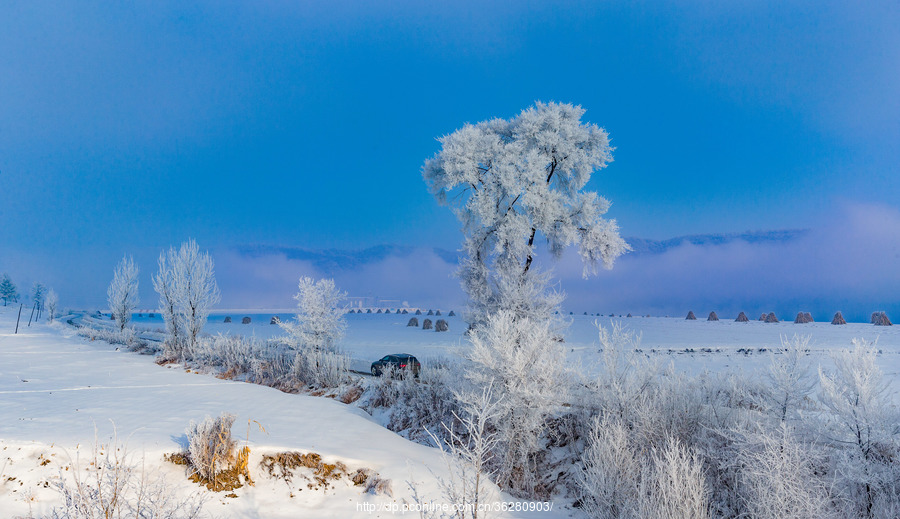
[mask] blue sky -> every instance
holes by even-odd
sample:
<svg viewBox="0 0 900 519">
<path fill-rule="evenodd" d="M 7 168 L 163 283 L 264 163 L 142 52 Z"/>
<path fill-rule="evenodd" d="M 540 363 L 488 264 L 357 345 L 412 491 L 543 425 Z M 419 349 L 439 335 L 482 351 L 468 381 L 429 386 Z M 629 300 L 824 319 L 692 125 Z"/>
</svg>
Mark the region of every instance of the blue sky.
<svg viewBox="0 0 900 519">
<path fill-rule="evenodd" d="M 248 245 L 354 249 L 381 244 L 454 249 L 459 241 L 458 224 L 446 208 L 436 206 L 420 177 L 420 166 L 438 149 L 435 138 L 470 122 L 514 115 L 537 99 L 572 102 L 587 108 L 585 119 L 609 130 L 616 160 L 589 184 L 613 202 L 611 213 L 626 235 L 657 239 L 688 234 L 821 227 L 848 206 L 896 208 L 900 187 L 900 5 L 895 2 L 328 2 L 160 2 L 100 3 L 4 2 L 0 9 L 0 269 L 61 282 L 72 269 L 100 278 L 125 252 L 145 256 L 190 237 L 213 250 Z"/>
</svg>

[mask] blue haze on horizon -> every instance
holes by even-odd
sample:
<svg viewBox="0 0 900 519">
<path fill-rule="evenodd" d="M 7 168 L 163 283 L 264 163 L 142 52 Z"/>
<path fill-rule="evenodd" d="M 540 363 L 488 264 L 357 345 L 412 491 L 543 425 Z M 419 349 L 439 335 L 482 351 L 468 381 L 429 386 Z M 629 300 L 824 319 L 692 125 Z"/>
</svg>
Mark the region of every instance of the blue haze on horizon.
<svg viewBox="0 0 900 519">
<path fill-rule="evenodd" d="M 281 265 L 249 264 L 240 247 L 289 247 L 356 250 L 381 245 L 454 250 L 459 244 L 458 224 L 450 211 L 434 202 L 422 181 L 419 167 L 439 149 L 435 138 L 472 121 L 512 116 L 538 99 L 571 102 L 587 108 L 585 119 L 609 130 L 616 159 L 588 185 L 608 198 L 624 235 L 656 240 L 685 235 L 809 228 L 812 233 L 796 262 L 759 261 L 786 279 L 806 279 L 796 296 L 812 300 L 841 300 L 828 268 L 811 277 L 791 269 L 801 259 L 829 263 L 828 246 L 842 259 L 875 254 L 879 265 L 894 272 L 900 240 L 892 227 L 900 193 L 900 6 L 895 2 L 780 2 L 722 3 L 698 2 L 266 2 L 4 3 L 0 8 L 0 268 L 24 283 L 43 278 L 73 304 L 102 304 L 112 268 L 124 252 L 142 259 L 144 303 L 153 300 L 148 277 L 158 250 L 193 236 L 205 247 L 231 255 L 221 263 L 220 280 L 226 300 L 238 302 L 254 293 L 222 277 L 282 280 L 302 272 L 286 258 Z M 711 290 L 688 283 L 697 275 L 666 253 L 671 262 L 654 266 L 684 292 L 678 299 L 630 285 L 628 261 L 584 286 L 643 295 L 622 299 L 659 310 L 701 300 L 776 299 L 787 294 L 757 294 L 759 279 L 773 278 L 757 271 L 747 283 Z M 700 246 L 699 258 L 718 257 L 724 275 L 741 269 L 768 245 L 750 244 L 750 252 L 727 244 Z M 852 297 L 894 304 L 886 289 L 900 288 L 900 276 L 891 272 L 874 281 L 861 271 Z M 260 291 L 254 304 L 283 304 L 283 294 Z M 829 228 L 845 229 L 839 240 L 821 239 Z M 422 277 L 447 269 L 425 263 Z M 841 269 L 871 268 L 841 259 Z M 565 261 L 557 267 L 564 279 L 573 266 Z M 574 303 L 583 296 L 563 282 Z M 865 226 L 886 227 L 873 238 Z"/>
</svg>

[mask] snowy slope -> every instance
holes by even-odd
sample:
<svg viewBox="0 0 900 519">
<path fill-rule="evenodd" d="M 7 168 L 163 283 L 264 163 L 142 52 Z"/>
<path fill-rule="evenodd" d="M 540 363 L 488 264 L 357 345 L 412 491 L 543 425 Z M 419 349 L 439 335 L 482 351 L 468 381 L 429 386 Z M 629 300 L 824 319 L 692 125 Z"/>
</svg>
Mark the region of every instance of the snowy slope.
<svg viewBox="0 0 900 519">
<path fill-rule="evenodd" d="M 207 511 L 217 517 L 384 517 L 391 514 L 357 512 L 357 503 L 398 503 L 410 498 L 407 480 L 421 481 L 420 491 L 432 499 L 441 500 L 432 472 L 439 475 L 447 469 L 437 450 L 412 443 L 376 424 L 364 412 L 331 399 L 283 393 L 271 388 L 188 373 L 179 367 L 157 367 L 152 358 L 118 350 L 104 343 L 84 341 L 63 325 L 35 324 L 13 336 L 15 314 L 8 308 L 0 311 L 0 442 L 2 475 L 0 482 L 0 516 L 40 515 L 59 501 L 57 493 L 43 484 L 65 470 L 78 446 L 89 446 L 96 436 L 105 441 L 113 434 L 113 424 L 132 454 L 143 453 L 148 467 L 163 471 L 176 481 L 183 481 L 183 469 L 161 461 L 162 454 L 180 451 L 188 422 L 226 411 L 237 414 L 234 435 L 244 438 L 249 420 L 259 421 L 268 433 L 263 435 L 254 424 L 250 432 L 251 468 L 258 464 L 260 454 L 291 450 L 320 453 L 327 461 L 339 460 L 351 468 L 371 468 L 392 481 L 393 497 L 368 495 L 347 483 L 327 492 L 290 488 L 282 481 L 273 480 L 237 490 L 238 499 L 226 499 L 217 494 L 207 504 Z M 193 492 L 199 487 L 186 482 L 179 485 L 179 493 Z"/>
</svg>

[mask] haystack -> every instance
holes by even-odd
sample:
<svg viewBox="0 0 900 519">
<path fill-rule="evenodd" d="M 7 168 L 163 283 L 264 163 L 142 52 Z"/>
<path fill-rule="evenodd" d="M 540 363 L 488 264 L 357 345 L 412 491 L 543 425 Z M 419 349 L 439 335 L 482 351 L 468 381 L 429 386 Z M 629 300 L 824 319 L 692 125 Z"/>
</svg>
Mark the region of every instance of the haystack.
<svg viewBox="0 0 900 519">
<path fill-rule="evenodd" d="M 248 316 L 246 316 L 242 318 L 242 324 L 250 324 L 251 322 L 251 318 Z"/>
<path fill-rule="evenodd" d="M 831 324 L 836 325 L 843 325 L 847 324 L 840 311 L 838 311 L 834 316 L 833 320 L 832 320 Z"/>
<path fill-rule="evenodd" d="M 735 322 L 749 322 L 749 320 L 746 314 L 742 311 L 741 311 L 735 320 Z"/>
<path fill-rule="evenodd" d="M 764 322 L 766 321 L 766 314 L 764 313 L 762 313 L 759 318 L 758 320 Z"/>
<path fill-rule="evenodd" d="M 766 323 L 778 323 L 779 321 L 774 312 L 770 312 L 770 313 L 766 315 L 765 320 Z"/>
<path fill-rule="evenodd" d="M 412 317 L 408 322 L 407 327 L 418 327 L 419 325 L 418 319 L 416 317 Z"/>
<path fill-rule="evenodd" d="M 429 319 L 424 319 L 422 328 L 423 330 L 427 330 L 432 329 L 432 321 Z"/>
<path fill-rule="evenodd" d="M 696 320 L 696 317 L 693 311 L 689 311 L 689 312 L 686 317 L 686 320 Z"/>
<path fill-rule="evenodd" d="M 880 312 L 876 312 L 872 314 L 872 324 L 879 326 L 892 326 L 892 322 L 889 319 L 885 312 L 881 311 Z"/>
<path fill-rule="evenodd" d="M 708 321 L 718 321 L 719 319 L 715 311 L 711 311 L 708 317 Z"/>
<path fill-rule="evenodd" d="M 796 317 L 794 323 L 799 324 L 811 323 L 813 320 L 811 314 L 807 312 L 799 312 Z"/>
<path fill-rule="evenodd" d="M 401 309 L 398 308 L 396 311 L 396 314 L 400 314 L 405 312 L 401 312 Z"/>
<path fill-rule="evenodd" d="M 449 330 L 449 326 L 446 320 L 442 319 L 440 319 L 436 321 L 435 326 L 435 331 L 438 332 L 444 332 Z"/>
<path fill-rule="evenodd" d="M 629 312 L 626 317 L 631 318 L 632 316 L 631 312 L 630 314 Z"/>
<path fill-rule="evenodd" d="M 429 309 L 427 313 L 427 315 L 431 316 L 435 315 L 434 314 L 433 310 Z"/>
<path fill-rule="evenodd" d="M 451 310 L 448 315 L 449 316 L 454 316 L 456 315 L 454 311 L 452 310 Z"/>
<path fill-rule="evenodd" d="M 405 315 L 409 313 L 408 310 L 404 309 L 403 309 L 401 313 Z"/>
<path fill-rule="evenodd" d="M 436 316 L 441 316 L 441 314 L 440 310 L 436 310 L 435 315 Z"/>
<path fill-rule="evenodd" d="M 419 309 L 417 309 L 415 313 L 415 315 L 422 315 L 422 311 Z"/>
<path fill-rule="evenodd" d="M 223 322 L 226 323 L 230 323 L 232 322 L 232 318 L 230 316 L 226 316 Z"/>
<path fill-rule="evenodd" d="M 368 308 L 366 312 L 367 314 L 371 314 L 373 313 L 371 308 L 370 308 L 369 309 Z"/>
<path fill-rule="evenodd" d="M 378 314 L 382 314 L 383 313 L 381 309 L 380 308 L 374 313 Z"/>
</svg>

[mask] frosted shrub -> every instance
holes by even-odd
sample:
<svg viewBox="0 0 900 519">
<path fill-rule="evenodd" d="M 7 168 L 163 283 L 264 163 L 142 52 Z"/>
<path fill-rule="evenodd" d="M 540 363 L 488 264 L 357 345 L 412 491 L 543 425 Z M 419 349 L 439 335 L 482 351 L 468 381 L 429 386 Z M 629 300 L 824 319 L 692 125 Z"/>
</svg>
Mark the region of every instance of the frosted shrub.
<svg viewBox="0 0 900 519">
<path fill-rule="evenodd" d="M 350 359 L 348 355 L 338 351 L 332 351 L 310 348 L 305 348 L 296 354 L 293 368 L 293 372 L 299 381 L 307 385 L 323 388 L 330 388 L 337 387 L 347 380 L 350 367 Z"/>
<path fill-rule="evenodd" d="M 428 359 L 423 362 L 418 379 L 405 370 L 395 372 L 389 368 L 379 377 L 373 380 L 367 404 L 370 408 L 381 407 L 389 409 L 386 426 L 391 430 L 402 433 L 413 440 L 425 442 L 429 439 L 428 430 L 444 439 L 445 430 L 442 424 L 454 424 L 454 413 L 458 412 L 460 406 L 454 393 L 461 388 L 457 373 L 459 362 L 454 362 L 456 370 L 447 362 L 440 359 Z"/>
<path fill-rule="evenodd" d="M 231 428 L 235 419 L 235 415 L 225 413 L 214 419 L 208 416 L 202 421 L 198 423 L 192 421 L 186 431 L 188 442 L 188 456 L 191 464 L 200 476 L 208 480 L 213 481 L 217 474 L 228 468 L 233 458 L 236 442 L 232 439 Z"/>
<path fill-rule="evenodd" d="M 841 351 L 833 356 L 835 371 L 828 374 L 820 368 L 819 375 L 821 389 L 820 400 L 830 413 L 826 422 L 827 437 L 838 450 L 837 474 L 846 493 L 845 498 L 856 507 L 848 512 L 871 517 L 883 517 L 890 513 L 900 511 L 900 470 L 897 466 L 899 425 L 896 408 L 890 403 L 889 386 L 877 364 L 876 346 L 861 339 L 853 339 L 853 349 Z"/>
<path fill-rule="evenodd" d="M 816 454 L 822 447 L 817 445 L 807 445 L 798 441 L 793 431 L 785 424 L 781 424 L 775 429 L 770 431 L 763 429 L 747 435 L 737 451 L 742 495 L 747 510 L 752 517 L 760 519 L 817 519 L 836 515 L 831 508 L 831 498 L 826 483 L 819 474 L 824 463 L 822 456 Z"/>
<path fill-rule="evenodd" d="M 77 329 L 77 334 L 92 340 L 100 340 L 112 344 L 118 344 L 126 346 L 129 350 L 150 353 L 156 353 L 159 349 L 158 343 L 143 339 L 131 328 L 120 329 L 98 328 L 90 326 L 82 326 Z"/>
<path fill-rule="evenodd" d="M 651 463 L 644 464 L 640 490 L 641 496 L 637 508 L 637 517 L 644 519 L 706 519 L 710 517 L 709 504 L 709 493 L 699 457 L 675 439 L 670 438 L 662 450 L 653 452 Z"/>
<path fill-rule="evenodd" d="M 477 389 L 492 386 L 494 394 L 501 403 L 491 424 L 498 432 L 497 451 L 493 459 L 497 484 L 517 495 L 534 497 L 543 492 L 540 477 L 543 473 L 539 463 L 544 451 L 541 438 L 547 427 L 549 417 L 567 397 L 567 389 L 570 384 L 565 372 L 565 351 L 559 344 L 549 322 L 536 322 L 504 310 L 489 317 L 486 323 L 475 328 L 471 335 L 472 347 L 468 355 L 471 366 L 466 372 L 466 376 Z"/>
<path fill-rule="evenodd" d="M 603 419 L 596 417 L 587 440 L 588 444 L 582 458 L 583 468 L 579 480 L 579 491 L 583 508 L 591 517 L 608 518 L 632 517 L 640 496 L 641 461 L 630 443 L 628 431 L 622 422 L 612 419 Z"/>
<path fill-rule="evenodd" d="M 72 462 L 72 471 L 61 472 L 55 487 L 62 496 L 64 504 L 51 510 L 49 517 L 53 519 L 100 519 L 123 518 L 156 519 L 192 519 L 200 517 L 204 500 L 199 493 L 194 493 L 183 499 L 176 498 L 177 486 L 168 482 L 163 476 L 147 472 L 143 462 L 133 462 L 124 446 L 120 446 L 115 440 L 110 444 L 94 443 L 89 462 L 83 467 L 78 459 Z"/>
<path fill-rule="evenodd" d="M 767 379 L 769 383 L 766 391 L 762 393 L 761 405 L 782 422 L 795 418 L 802 403 L 812 391 L 815 385 L 815 379 L 810 372 L 809 365 L 805 358 L 808 353 L 808 347 L 810 336 L 800 336 L 796 334 L 789 340 L 782 336 L 781 340 L 783 351 L 781 355 L 772 354 L 770 366 Z"/>
</svg>

